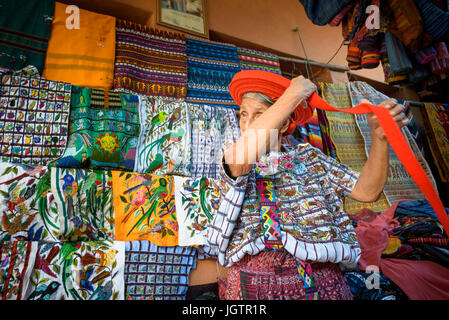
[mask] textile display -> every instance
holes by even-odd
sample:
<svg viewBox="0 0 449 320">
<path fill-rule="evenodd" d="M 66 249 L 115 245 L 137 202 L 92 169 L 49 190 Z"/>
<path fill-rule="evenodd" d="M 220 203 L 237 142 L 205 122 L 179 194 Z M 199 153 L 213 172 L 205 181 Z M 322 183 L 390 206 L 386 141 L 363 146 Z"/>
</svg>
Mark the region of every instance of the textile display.
<svg viewBox="0 0 449 320">
<path fill-rule="evenodd" d="M 125 294 L 127 300 L 185 300 L 189 283 L 189 274 L 192 269 L 196 268 L 196 250 L 192 247 L 160 247 L 148 241 L 132 241 L 126 243 L 125 272 L 124 270 L 125 282 Z"/>
<path fill-rule="evenodd" d="M 116 18 L 111 16 L 100 14 L 82 9 L 79 9 L 79 15 L 78 24 L 72 19 L 67 20 L 69 16 L 66 12 L 71 12 L 70 8 L 67 10 L 68 5 L 57 2 L 55 4 L 54 17 L 45 62 L 45 66 L 42 76 L 47 79 L 51 80 L 67 82 L 77 86 L 82 86 L 105 90 L 110 90 L 113 85 L 115 51 L 116 23 Z"/>
<path fill-rule="evenodd" d="M 69 136 L 68 145 L 63 155 L 57 162 L 57 166 L 64 167 L 103 168 L 117 168 L 130 171 L 134 170 L 137 144 L 140 131 L 139 114 L 139 106 L 144 99 L 136 95 L 110 92 L 85 87 L 73 86 L 72 91 Z"/>
<path fill-rule="evenodd" d="M 204 105 L 200 105 L 188 104 L 189 116 L 191 120 L 191 149 L 190 172 L 187 176 L 198 177 L 205 177 L 215 179 L 219 179 L 220 155 L 240 137 L 240 130 L 237 117 L 234 110 L 227 108 Z"/>
<path fill-rule="evenodd" d="M 419 0 L 414 0 L 415 3 L 422 17 L 423 22 L 425 31 L 435 40 L 449 41 L 449 13 L 446 5 L 446 10 L 443 10 L 431 1 Z"/>
<path fill-rule="evenodd" d="M 45 185 L 50 183 L 49 171 L 47 167 L 40 166 L 36 167 L 31 167 L 13 164 L 5 162 L 0 162 L 0 214 L 1 218 L 0 235 L 0 241 L 7 241 L 12 240 L 25 241 L 53 240 L 53 229 L 47 226 L 53 223 L 58 230 L 58 217 L 54 210 L 49 210 L 52 206 L 50 200 L 45 208 L 51 212 L 44 211 L 44 207 L 48 203 L 44 193 L 48 193 L 50 188 L 46 189 Z"/>
<path fill-rule="evenodd" d="M 312 147 L 308 144 L 300 144 L 290 149 L 285 145 L 287 151 L 276 153 L 261 157 L 257 164 L 262 169 L 259 173 L 272 179 L 276 193 L 283 248 L 299 260 L 340 263 L 350 268 L 356 264 L 360 253 L 354 230 L 347 215 L 343 210 L 342 198 L 350 193 L 358 177 L 357 173 L 334 160 L 325 156 L 320 150 Z M 212 223 L 208 228 L 208 244 L 217 253 L 219 263 L 227 268 L 242 259 L 246 254 L 255 255 L 265 249 L 264 238 L 260 216 L 261 204 L 257 201 L 256 182 L 256 173 L 254 168 L 247 174 L 234 180 L 229 177 L 222 164 L 220 171 L 222 183 L 221 188 L 222 197 L 219 208 Z"/>
<path fill-rule="evenodd" d="M 41 75 L 44 68 L 45 57 L 52 28 L 52 23 L 54 16 L 55 4 L 55 0 L 33 0 L 23 3 L 5 0 L 1 0 L 0 3 L 2 13 L 0 19 L 0 67 L 14 70 L 18 70 L 30 65 L 35 66 Z"/>
<path fill-rule="evenodd" d="M 51 191 L 54 196 L 56 202 L 59 219 L 59 231 L 56 237 L 62 241 L 83 241 L 114 240 L 114 215 L 112 187 L 112 176 L 110 171 L 61 168 L 51 167 Z"/>
<path fill-rule="evenodd" d="M 240 69 L 240 64 L 236 46 L 225 43 L 221 43 L 186 35 L 188 78 L 186 101 L 190 103 L 211 105 L 239 109 L 228 92 L 228 86 L 232 78 Z"/>
<path fill-rule="evenodd" d="M 173 33 L 155 29 L 129 21 L 117 19 L 116 32 L 116 49 L 114 79 L 114 89 L 123 89 L 132 91 L 141 94 L 153 96 L 160 96 L 176 98 L 183 98 L 186 96 L 187 76 L 187 69 L 186 46 L 184 35 L 180 33 Z"/>
<path fill-rule="evenodd" d="M 67 144 L 71 90 L 71 85 L 67 83 L 46 80 L 42 78 L 17 74 L 5 74 L 1 77 L 0 94 L 0 132 L 0 159 L 7 162 L 22 163 L 32 165 L 45 165 L 61 156 Z"/>
<path fill-rule="evenodd" d="M 174 194 L 174 180 L 173 176 L 158 176 L 150 174 L 128 173 L 116 171 L 112 171 L 115 218 L 115 235 L 117 241 L 148 240 L 159 246 L 174 246 L 178 245 L 178 226 Z"/>
<path fill-rule="evenodd" d="M 357 126 L 353 115 L 336 112 L 324 112 L 329 122 L 329 129 L 330 137 L 334 146 L 337 159 L 342 163 L 348 166 L 353 170 L 360 172 L 367 159 L 363 138 Z M 323 99 L 338 108 L 344 109 L 352 106 L 349 90 L 346 84 L 332 84 L 322 83 L 321 90 Z M 354 214 L 364 208 L 368 208 L 376 212 L 383 211 L 389 207 L 388 201 L 382 191 L 379 199 L 375 202 L 369 203 L 361 203 L 349 198 L 345 198 L 345 210 L 349 215 Z"/>
<path fill-rule="evenodd" d="M 389 172 L 388 179 L 383 191 L 390 205 L 401 199 L 421 199 L 426 198 L 410 176 L 390 146 L 389 155 Z M 351 98 L 352 106 L 360 105 L 362 99 L 367 99 L 371 103 L 377 105 L 390 98 L 377 91 L 366 83 L 357 81 L 349 83 L 349 91 Z M 407 127 L 403 127 L 402 132 L 418 161 L 436 189 L 436 184 L 428 164 L 419 150 Z M 355 121 L 363 138 L 367 158 L 368 157 L 371 145 L 371 129 L 367 121 L 366 115 L 359 114 L 355 116 Z"/>
<path fill-rule="evenodd" d="M 176 209 L 176 215 L 179 222 L 179 236 L 178 244 L 181 246 L 207 245 L 207 228 L 212 221 L 219 206 L 220 202 L 220 192 L 219 185 L 220 181 L 203 177 L 195 179 L 184 177 L 174 176 L 175 186 L 175 192 L 174 190 Z"/>
<path fill-rule="evenodd" d="M 386 32 L 385 36 L 385 40 L 390 67 L 393 73 L 407 73 L 413 70 L 412 64 L 408 56 L 404 46 L 400 40 L 390 32 Z"/>
<path fill-rule="evenodd" d="M 377 274 L 361 272 L 362 271 L 355 271 L 351 272 L 345 272 L 344 275 L 350 288 L 354 300 L 407 300 L 407 297 L 398 286 L 388 279 L 385 275 L 377 273 Z M 379 288 L 368 288 L 366 284 L 368 283 L 372 283 L 377 280 L 379 283 Z"/>
<path fill-rule="evenodd" d="M 124 300 L 124 292 L 125 244 L 121 242 L 109 241 L 75 242 L 32 242 L 38 246 L 33 265 L 29 265 L 31 272 L 30 278 L 26 279 L 29 283 L 24 299 L 29 300 Z"/>
<path fill-rule="evenodd" d="M 154 97 L 142 96 L 142 102 L 139 106 L 141 133 L 138 140 L 137 146 L 136 159 L 134 168 L 134 172 L 160 174 L 176 173 L 189 176 L 189 172 L 191 153 L 191 138 L 190 117 L 188 113 L 188 104 L 181 100 L 174 101 L 161 97 Z"/>
<path fill-rule="evenodd" d="M 34 263 L 37 250 L 37 242 L 25 241 L 20 241 L 2 240 L 0 243 L 0 300 L 22 300 L 31 284 L 28 280 L 30 278 Z"/>
<path fill-rule="evenodd" d="M 240 65 L 240 70 L 262 70 L 279 74 L 281 74 L 279 59 L 279 57 L 275 54 L 247 48 L 241 47 L 237 47 L 237 51 L 239 59 Z"/>
<path fill-rule="evenodd" d="M 315 25 L 323 26 L 331 22 L 334 17 L 352 1 L 350 0 L 345 0 L 341 1 L 333 0 L 324 2 L 316 0 L 298 0 L 304 7 L 307 16 Z"/>
</svg>

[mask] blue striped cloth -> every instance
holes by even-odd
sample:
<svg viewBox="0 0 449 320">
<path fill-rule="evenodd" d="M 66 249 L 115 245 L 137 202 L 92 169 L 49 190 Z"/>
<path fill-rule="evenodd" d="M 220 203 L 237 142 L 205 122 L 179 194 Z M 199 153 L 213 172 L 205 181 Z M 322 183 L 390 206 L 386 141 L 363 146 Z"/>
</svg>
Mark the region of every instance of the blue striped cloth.
<svg viewBox="0 0 449 320">
<path fill-rule="evenodd" d="M 414 69 L 411 62 L 407 55 L 406 49 L 400 40 L 390 32 L 385 32 L 385 39 L 387 50 L 388 58 L 390 63 L 390 67 L 392 72 L 402 74 L 411 72 Z"/>
<path fill-rule="evenodd" d="M 444 11 L 441 9 L 431 1 L 427 0 L 414 0 L 421 14 L 423 21 L 425 30 L 434 40 L 439 41 L 437 40 L 449 41 L 449 11 Z"/>
</svg>

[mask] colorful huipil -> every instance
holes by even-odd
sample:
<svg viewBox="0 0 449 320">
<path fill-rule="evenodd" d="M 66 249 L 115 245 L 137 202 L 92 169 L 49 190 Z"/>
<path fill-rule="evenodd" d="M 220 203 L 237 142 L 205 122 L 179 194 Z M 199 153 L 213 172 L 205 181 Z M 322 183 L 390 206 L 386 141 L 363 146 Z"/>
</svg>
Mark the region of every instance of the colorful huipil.
<svg viewBox="0 0 449 320">
<path fill-rule="evenodd" d="M 182 246 L 203 245 L 207 245 L 207 230 L 208 226 L 212 221 L 220 202 L 220 196 L 219 181 L 203 177 L 194 179 L 185 177 L 174 176 L 175 184 L 175 192 L 176 214 L 179 224 L 179 240 L 178 244 Z"/>
<path fill-rule="evenodd" d="M 160 97 L 147 97 L 142 97 L 143 101 L 139 108 L 141 131 L 138 141 L 136 159 L 134 169 L 135 172 L 144 173 L 150 173 L 162 175 L 170 173 L 176 173 L 188 176 L 189 174 L 191 146 L 190 121 L 187 108 L 187 104 L 181 100 L 174 101 Z"/>
<path fill-rule="evenodd" d="M 115 218 L 115 235 L 117 241 L 148 240 L 159 246 L 176 246 L 178 243 L 178 223 L 176 215 L 176 211 L 174 193 L 174 180 L 173 176 L 159 176 L 150 174 L 128 173 L 116 171 L 112 170 Z"/>
<path fill-rule="evenodd" d="M 145 95 L 170 97 L 175 98 L 184 98 L 186 94 L 187 76 L 186 45 L 183 33 L 174 33 L 155 29 L 129 21 L 117 19 L 116 32 L 116 50 L 114 80 L 114 89 L 125 89 Z"/>
<path fill-rule="evenodd" d="M 112 185 L 112 176 L 110 171 L 61 168 L 52 167 L 51 170 L 51 192 L 53 193 L 57 206 L 59 225 L 59 231 L 57 238 L 63 241 L 83 241 L 114 240 L 114 215 Z"/>
<path fill-rule="evenodd" d="M 273 152 L 259 160 L 262 174 L 265 176 L 269 175 L 274 185 L 283 248 L 297 259 L 308 262 L 328 262 L 339 263 L 348 267 L 355 267 L 360 256 L 360 249 L 354 229 L 347 215 L 343 209 L 343 198 L 350 194 L 358 178 L 358 173 L 331 158 L 326 156 L 318 149 L 306 144 L 299 144 L 284 152 Z M 254 169 L 245 175 L 232 179 L 226 173 L 223 165 L 221 171 L 221 195 L 220 206 L 212 222 L 208 228 L 208 243 L 217 254 L 220 264 L 227 267 L 242 259 L 246 255 L 255 255 L 265 249 L 263 226 L 260 216 L 261 205 L 257 198 L 256 173 Z"/>
<path fill-rule="evenodd" d="M 139 96 L 129 94 L 109 92 L 83 87 L 74 86 L 72 90 L 71 109 L 70 119 L 71 121 L 68 144 L 63 156 L 57 162 L 57 167 L 110 168 L 119 168 L 123 170 L 133 170 L 136 153 L 137 143 L 140 131 L 139 116 L 138 108 L 141 101 Z"/>
<path fill-rule="evenodd" d="M 38 77 L 27 76 L 19 74 L 5 74 L 1 77 L 0 92 L 0 159 L 5 162 L 22 163 L 32 165 L 45 165 L 61 156 L 67 144 L 68 127 L 71 95 L 71 85 L 67 83 L 51 81 Z"/>
<path fill-rule="evenodd" d="M 239 59 L 241 70 L 261 70 L 281 74 L 279 59 L 279 57 L 275 54 L 241 47 L 237 47 L 237 51 Z"/>
<path fill-rule="evenodd" d="M 170 247 L 166 247 L 158 246 L 148 241 L 132 241 L 126 243 L 125 272 L 124 270 L 125 284 L 125 295 L 127 300 L 185 300 L 189 282 L 189 274 L 192 268 L 196 268 L 196 251 L 194 247 L 182 247 L 178 246 Z"/>
<path fill-rule="evenodd" d="M 27 300 L 124 300 L 125 243 L 108 241 L 68 242 L 33 242 L 38 246 L 35 254 L 34 265 L 30 266 L 32 271 L 28 280 L 28 286 L 22 297 Z"/>
</svg>

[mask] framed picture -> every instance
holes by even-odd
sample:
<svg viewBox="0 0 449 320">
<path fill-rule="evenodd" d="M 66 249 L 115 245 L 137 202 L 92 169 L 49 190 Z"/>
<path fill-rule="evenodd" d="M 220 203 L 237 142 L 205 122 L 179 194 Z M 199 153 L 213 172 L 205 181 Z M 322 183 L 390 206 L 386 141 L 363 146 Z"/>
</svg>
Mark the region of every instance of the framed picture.
<svg viewBox="0 0 449 320">
<path fill-rule="evenodd" d="M 207 21 L 206 0 L 157 0 L 157 22 L 158 24 L 184 32 L 207 38 L 209 37 L 209 33 Z"/>
</svg>

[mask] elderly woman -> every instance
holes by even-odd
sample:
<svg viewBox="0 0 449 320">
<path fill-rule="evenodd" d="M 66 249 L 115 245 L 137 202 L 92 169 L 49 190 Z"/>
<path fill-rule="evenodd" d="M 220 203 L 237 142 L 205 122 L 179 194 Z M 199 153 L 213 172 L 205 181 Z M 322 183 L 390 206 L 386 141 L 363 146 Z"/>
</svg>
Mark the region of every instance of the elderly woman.
<svg viewBox="0 0 449 320">
<path fill-rule="evenodd" d="M 354 171 L 308 144 L 300 144 L 294 147 L 281 144 L 282 137 L 292 132 L 291 116 L 296 107 L 307 104 L 306 99 L 317 89 L 311 81 L 302 76 L 292 79 L 289 86 L 275 102 L 262 92 L 249 91 L 244 94 L 240 104 L 239 121 L 241 136 L 223 155 L 221 171 L 221 181 L 223 197 L 217 214 L 208 230 L 208 241 L 217 254 L 220 264 L 229 267 L 227 279 L 220 281 L 222 299 L 351 299 L 351 294 L 340 268 L 355 268 L 360 255 L 360 249 L 355 232 L 343 208 L 343 201 L 346 196 L 361 202 L 373 202 L 380 196 L 388 176 L 388 142 L 374 114 L 367 115 L 372 134 L 372 144 L 368 159 L 360 173 Z M 380 104 L 389 109 L 400 128 L 407 124 L 402 105 L 397 104 L 391 99 Z"/>
</svg>

